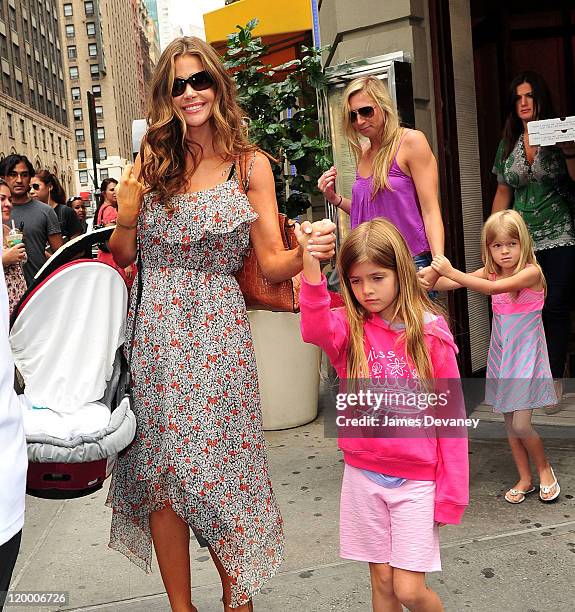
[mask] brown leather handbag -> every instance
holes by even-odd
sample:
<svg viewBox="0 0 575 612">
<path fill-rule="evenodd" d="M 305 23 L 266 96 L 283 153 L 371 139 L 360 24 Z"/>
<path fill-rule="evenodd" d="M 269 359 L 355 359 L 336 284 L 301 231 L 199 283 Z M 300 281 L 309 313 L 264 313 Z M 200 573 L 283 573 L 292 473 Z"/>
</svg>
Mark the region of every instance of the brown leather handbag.
<svg viewBox="0 0 575 612">
<path fill-rule="evenodd" d="M 299 291 L 301 283 L 301 273 L 290 279 L 277 283 L 272 283 L 265 278 L 258 264 L 254 249 L 251 246 L 236 277 L 248 308 L 276 311 L 293 312 L 299 312 Z M 285 250 L 295 249 L 298 245 L 295 230 L 295 222 L 291 221 L 283 213 L 278 213 L 278 224 Z"/>
</svg>

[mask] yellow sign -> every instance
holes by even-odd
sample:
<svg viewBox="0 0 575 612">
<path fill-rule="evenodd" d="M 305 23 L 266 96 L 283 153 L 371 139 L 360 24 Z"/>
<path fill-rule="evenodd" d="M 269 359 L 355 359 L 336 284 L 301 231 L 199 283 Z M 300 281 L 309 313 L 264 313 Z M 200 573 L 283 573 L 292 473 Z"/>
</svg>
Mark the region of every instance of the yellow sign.
<svg viewBox="0 0 575 612">
<path fill-rule="evenodd" d="M 212 43 L 226 40 L 228 35 L 236 31 L 237 24 L 243 26 L 253 18 L 257 18 L 259 23 L 254 32 L 255 36 L 265 36 L 304 31 L 312 29 L 312 21 L 311 0 L 292 0 L 288 3 L 265 0 L 240 0 L 217 10 L 204 14 L 204 23 L 207 42 Z"/>
</svg>

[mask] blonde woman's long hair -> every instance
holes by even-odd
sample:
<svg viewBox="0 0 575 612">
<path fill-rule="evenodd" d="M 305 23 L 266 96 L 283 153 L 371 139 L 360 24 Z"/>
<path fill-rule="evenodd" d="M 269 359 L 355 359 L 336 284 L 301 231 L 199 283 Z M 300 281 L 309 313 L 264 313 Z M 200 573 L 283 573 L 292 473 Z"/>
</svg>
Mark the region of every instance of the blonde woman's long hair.
<svg viewBox="0 0 575 612">
<path fill-rule="evenodd" d="M 174 103 L 171 93 L 175 75 L 175 62 L 178 57 L 189 54 L 197 57 L 214 81 L 215 98 L 210 119 L 214 135 L 213 144 L 216 153 L 225 160 L 233 161 L 257 148 L 248 140 L 244 114 L 237 102 L 235 83 L 223 67 L 220 57 L 212 47 L 197 37 L 180 37 L 171 42 L 163 52 L 156 67 L 152 82 L 147 119 L 148 130 L 143 140 L 142 151 L 143 162 L 141 176 L 149 191 L 156 192 L 167 209 L 171 210 L 170 197 L 182 193 L 198 165 L 203 152 L 200 145 L 186 138 L 187 127 L 184 116 Z M 187 157 L 191 157 L 190 168 L 186 170 Z"/>
<path fill-rule="evenodd" d="M 337 267 L 342 283 L 342 292 L 350 329 L 350 338 L 347 359 L 347 373 L 348 379 L 356 380 L 370 378 L 370 373 L 364 345 L 364 325 L 370 313 L 364 309 L 354 295 L 349 277 L 352 269 L 356 264 L 367 262 L 396 271 L 398 291 L 391 322 L 400 321 L 405 324 L 405 330 L 397 341 L 404 344 L 409 366 L 415 369 L 420 379 L 430 381 L 433 377 L 433 370 L 428 348 L 424 340 L 424 316 L 426 312 L 441 312 L 438 308 L 433 304 L 417 279 L 415 266 L 409 249 L 403 237 L 394 225 L 385 219 L 379 218 L 359 225 L 348 235 L 339 252 Z"/>
<path fill-rule="evenodd" d="M 482 258 L 486 274 L 500 274 L 501 270 L 492 257 L 489 246 L 501 234 L 519 242 L 520 248 L 520 257 L 513 274 L 517 274 L 529 264 L 536 266 L 541 274 L 541 279 L 545 293 L 547 288 L 545 278 L 541 267 L 537 261 L 532 238 L 522 217 L 518 212 L 512 209 L 507 209 L 493 214 L 486 220 L 482 232 Z"/>
<path fill-rule="evenodd" d="M 390 168 L 399 146 L 403 129 L 401 128 L 398 113 L 387 88 L 381 80 L 372 76 L 365 76 L 352 80 L 344 91 L 342 106 L 342 116 L 344 131 L 358 165 L 362 155 L 362 148 L 359 134 L 353 127 L 350 117 L 350 97 L 362 91 L 371 97 L 375 106 L 379 108 L 383 115 L 384 120 L 380 136 L 381 145 L 374 158 L 372 172 L 372 199 L 379 190 L 391 189 L 388 177 Z"/>
</svg>

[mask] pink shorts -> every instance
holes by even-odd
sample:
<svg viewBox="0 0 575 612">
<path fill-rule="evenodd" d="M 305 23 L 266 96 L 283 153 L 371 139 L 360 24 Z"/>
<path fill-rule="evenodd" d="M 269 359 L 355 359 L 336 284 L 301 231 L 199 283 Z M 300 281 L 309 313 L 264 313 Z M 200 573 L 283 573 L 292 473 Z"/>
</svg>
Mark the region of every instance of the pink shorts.
<svg viewBox="0 0 575 612">
<path fill-rule="evenodd" d="M 387 563 L 392 567 L 419 572 L 441 571 L 439 541 L 439 528 L 434 519 L 435 481 L 408 480 L 398 488 L 386 488 L 372 481 L 359 469 L 346 464 L 343 478 L 340 508 L 340 557 L 348 559 L 376 563 Z"/>
</svg>

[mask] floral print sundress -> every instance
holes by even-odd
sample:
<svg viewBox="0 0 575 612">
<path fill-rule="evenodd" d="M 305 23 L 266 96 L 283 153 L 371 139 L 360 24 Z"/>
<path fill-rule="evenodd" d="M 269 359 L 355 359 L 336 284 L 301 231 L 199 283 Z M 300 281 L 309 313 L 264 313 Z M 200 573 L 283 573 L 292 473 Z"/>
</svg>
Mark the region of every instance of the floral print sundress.
<svg viewBox="0 0 575 612">
<path fill-rule="evenodd" d="M 263 434 L 255 354 L 244 300 L 234 277 L 248 248 L 250 224 L 257 216 L 234 176 L 214 188 L 173 197 L 171 213 L 152 195 L 146 195 L 138 226 L 143 291 L 135 322 L 132 364 L 137 431 L 134 443 L 117 459 L 107 503 L 113 508 L 110 544 L 147 572 L 151 571 L 152 546 L 148 514 L 170 505 L 214 550 L 232 579 L 232 608 L 246 603 L 280 567 L 284 551 L 282 520 L 269 479 L 266 446 Z M 131 338 L 138 282 L 132 288 L 127 336 Z"/>
</svg>

